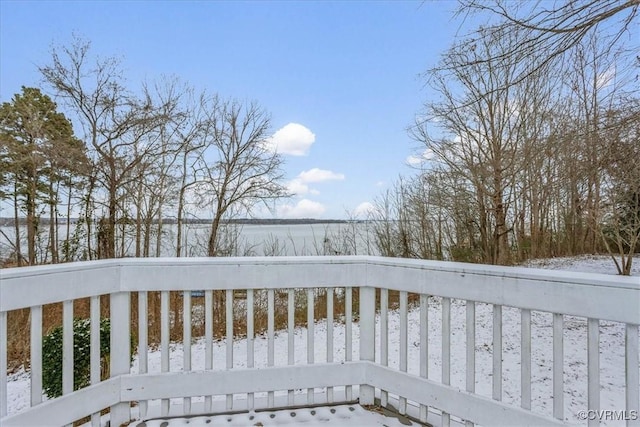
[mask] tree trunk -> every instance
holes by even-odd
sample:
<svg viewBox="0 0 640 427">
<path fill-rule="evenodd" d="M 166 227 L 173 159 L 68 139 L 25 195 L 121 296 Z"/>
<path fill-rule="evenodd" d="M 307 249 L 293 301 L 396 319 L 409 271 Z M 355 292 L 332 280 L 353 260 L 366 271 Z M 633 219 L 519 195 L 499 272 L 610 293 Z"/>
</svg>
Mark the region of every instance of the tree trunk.
<svg viewBox="0 0 640 427">
<path fill-rule="evenodd" d="M 18 203 L 18 198 L 17 179 L 14 183 L 13 203 L 14 207 L 14 216 L 15 238 L 16 261 L 18 267 L 22 266 L 23 261 L 23 257 L 21 251 L 21 240 L 20 223 Z"/>
</svg>

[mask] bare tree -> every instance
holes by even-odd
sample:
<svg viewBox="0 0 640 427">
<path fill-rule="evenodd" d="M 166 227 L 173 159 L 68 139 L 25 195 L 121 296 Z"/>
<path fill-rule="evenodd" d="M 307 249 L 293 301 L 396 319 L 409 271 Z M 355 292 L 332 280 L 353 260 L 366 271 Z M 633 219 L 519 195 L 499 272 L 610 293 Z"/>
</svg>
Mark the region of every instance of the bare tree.
<svg viewBox="0 0 640 427">
<path fill-rule="evenodd" d="M 610 35 L 607 42 L 608 47 L 613 49 L 615 45 L 630 37 L 629 28 L 637 18 L 640 1 L 636 0 L 569 0 L 554 2 L 519 0 L 458 0 L 459 6 L 456 14 L 464 16 L 480 13 L 490 18 L 489 23 L 470 35 L 472 39 L 503 37 L 516 31 L 522 34 L 518 41 L 496 56 L 473 59 L 484 61 L 500 59 L 502 64 L 515 63 L 525 56 L 529 56 L 535 59 L 535 67 L 520 70 L 509 84 L 516 84 L 528 78 L 529 74 L 537 72 L 556 62 L 562 62 L 564 53 L 569 52 L 587 36 L 595 33 L 605 25 L 609 26 L 607 30 Z M 459 66 L 474 66 L 474 62 L 470 61 Z M 635 55 L 632 48 L 626 53 Z"/>
<path fill-rule="evenodd" d="M 624 275 L 630 275 L 633 258 L 633 254 L 640 251 L 640 145 L 638 141 L 640 134 L 640 102 L 636 99 L 632 99 L 621 105 L 615 110 L 609 111 L 606 115 L 605 121 L 611 122 L 603 136 L 603 142 L 600 147 L 604 154 L 603 171 L 603 191 L 604 205 L 599 219 L 601 223 L 598 229 L 607 250 L 613 259 L 619 274 Z"/>
<path fill-rule="evenodd" d="M 95 171 L 90 178 L 87 199 L 95 201 L 95 191 L 101 190 L 105 213 L 98 225 L 99 257 L 106 258 L 115 257 L 116 224 L 121 210 L 122 187 L 129 179 L 135 179 L 131 172 L 145 158 L 156 151 L 157 134 L 153 134 L 166 119 L 164 112 L 167 106 L 155 106 L 148 93 L 141 99 L 134 96 L 125 86 L 119 63 L 115 58 L 97 59 L 92 64 L 89 57 L 90 43 L 75 36 L 71 46 L 53 47 L 51 53 L 51 64 L 39 68 L 41 73 L 57 94 L 77 114 L 75 118 L 83 127 L 86 142 L 92 150 Z M 91 255 L 91 219 L 89 213 L 85 211 L 88 230 L 87 244 Z"/>
<path fill-rule="evenodd" d="M 505 64 L 496 59 L 485 62 L 478 60 L 485 57 L 497 58 L 512 45 L 519 35 L 515 33 L 503 38 L 485 37 L 472 46 L 460 42 L 444 54 L 440 65 L 429 73 L 431 87 L 439 94 L 439 100 L 427 104 L 427 120 L 419 119 L 412 132 L 415 139 L 436 155 L 437 161 L 464 177 L 474 189 L 479 215 L 481 238 L 485 262 L 503 264 L 508 264 L 511 260 L 508 236 L 513 230 L 513 225 L 508 223 L 513 186 L 518 169 L 518 151 L 522 118 L 516 110 L 516 89 L 510 83 L 522 66 L 518 64 Z M 476 66 L 462 66 L 475 61 Z"/>
<path fill-rule="evenodd" d="M 233 213 L 240 211 L 248 215 L 258 203 L 267 205 L 270 201 L 287 196 L 286 187 L 282 184 L 283 174 L 281 169 L 282 161 L 280 155 L 267 149 L 267 141 L 270 123 L 267 113 L 255 103 L 245 104 L 234 100 L 230 101 L 218 101 L 209 112 L 211 138 L 210 149 L 205 152 L 203 159 L 207 164 L 205 189 L 213 207 L 213 216 L 208 244 L 208 256 L 221 256 L 219 234 L 223 220 Z M 209 155 L 214 160 L 208 160 Z"/>
</svg>

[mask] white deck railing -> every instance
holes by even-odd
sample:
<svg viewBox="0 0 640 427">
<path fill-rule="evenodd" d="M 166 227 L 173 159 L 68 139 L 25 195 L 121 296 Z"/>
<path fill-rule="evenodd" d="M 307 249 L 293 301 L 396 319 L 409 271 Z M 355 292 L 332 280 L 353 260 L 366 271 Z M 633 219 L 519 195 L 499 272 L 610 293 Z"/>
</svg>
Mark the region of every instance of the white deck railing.
<svg viewBox="0 0 640 427">
<path fill-rule="evenodd" d="M 571 372 L 571 354 L 565 355 L 565 336 L 572 327 L 584 327 L 587 399 L 582 410 L 622 410 L 630 425 L 640 409 L 639 351 L 640 283 L 637 278 L 374 257 L 279 257 L 267 258 L 126 259 L 0 270 L 0 425 L 65 425 L 91 415 L 93 425 L 101 424 L 100 412 L 108 408 L 112 427 L 132 420 L 132 405 L 137 419 L 158 415 L 167 416 L 360 400 L 361 405 L 377 402 L 429 423 L 447 425 L 454 421 L 487 425 L 555 425 L 576 419 L 566 411 L 577 392 L 567 388 L 565 379 Z M 8 413 L 7 362 L 8 311 L 30 308 L 31 407 L 18 413 Z M 62 302 L 64 335 L 63 397 L 42 401 L 42 306 Z M 92 386 L 73 392 L 73 300 L 89 297 L 91 302 Z M 191 293 L 184 292 L 182 313 L 170 312 L 169 291 L 204 291 L 204 309 L 203 366 L 193 366 Z M 161 372 L 148 372 L 148 321 L 147 300 L 149 291 L 160 291 L 161 309 Z M 109 295 L 111 326 L 110 380 L 100 381 L 99 342 L 100 296 Z M 243 312 L 247 320 L 245 360 L 238 361 L 238 340 L 233 341 L 234 290 L 247 290 Z M 266 362 L 258 362 L 254 327 L 255 295 L 267 294 Z M 295 351 L 300 330 L 295 329 L 293 311 L 301 289 L 306 289 L 307 307 L 306 358 Z M 183 316 L 182 368 L 177 372 L 171 372 L 169 330 L 175 315 Z M 226 343 L 213 341 L 213 291 L 226 291 Z M 610 362 L 621 359 L 619 401 L 601 404 L 601 388 L 608 383 Z M 138 302 L 138 364 L 132 373 L 130 357 L 131 297 L 136 293 Z M 608 356 L 619 349 L 601 343 L 601 329 L 612 322 L 623 331 L 623 359 Z M 274 323 L 274 299 L 287 300 L 287 329 L 277 338 Z M 326 292 L 327 313 L 315 313 L 313 299 Z M 344 304 L 344 319 L 334 322 L 334 295 Z M 518 371 L 504 368 L 502 360 L 516 354 Z M 543 361 L 532 356 L 540 344 L 550 349 Z M 276 347 L 285 345 L 286 360 L 275 360 Z M 315 334 L 319 319 L 326 319 L 326 332 Z M 541 332 L 547 332 L 549 344 L 538 343 Z M 518 390 L 504 390 L 504 384 L 519 384 Z M 551 373 L 551 378 L 537 378 L 539 371 Z M 588 424 L 597 424 L 599 416 L 591 416 Z M 514 321 L 520 336 L 512 336 Z M 356 303 L 358 319 L 351 318 Z M 333 332 L 340 327 L 340 341 Z M 479 387 L 489 380 L 490 388 Z M 325 354 L 318 356 L 320 346 Z"/>
</svg>

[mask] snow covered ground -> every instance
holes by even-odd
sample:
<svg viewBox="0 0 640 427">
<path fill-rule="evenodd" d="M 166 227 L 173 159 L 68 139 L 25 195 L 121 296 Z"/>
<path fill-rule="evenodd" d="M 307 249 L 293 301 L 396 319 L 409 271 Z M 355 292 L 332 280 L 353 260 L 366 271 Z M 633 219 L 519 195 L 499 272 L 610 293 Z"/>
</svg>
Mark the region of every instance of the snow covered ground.
<svg viewBox="0 0 640 427">
<path fill-rule="evenodd" d="M 578 412 L 587 409 L 587 334 L 586 319 L 564 316 L 564 383 L 565 419 L 570 422 L 585 423 L 578 418 Z M 624 369 L 625 365 L 624 324 L 600 321 L 600 344 L 602 351 L 600 363 L 601 395 L 601 409 L 622 410 L 625 402 Z M 532 315 L 532 411 L 551 416 L 552 411 L 552 314 L 535 311 Z M 520 310 L 504 307 L 503 315 L 503 402 L 520 405 Z M 476 393 L 491 398 L 492 384 L 492 306 L 478 303 L 476 310 Z M 465 389 L 465 304 L 461 301 L 453 301 L 451 311 L 452 336 L 451 385 Z M 543 260 L 527 263 L 530 267 L 595 273 L 616 274 L 611 258 L 602 256 L 584 256 Z M 441 380 L 441 306 L 438 297 L 429 300 L 429 378 L 436 381 Z M 8 414 L 20 412 L 29 406 L 29 373 L 21 370 L 8 378 Z M 419 374 L 419 310 L 414 308 L 409 311 L 408 370 L 411 374 Z M 389 365 L 398 369 L 400 347 L 399 324 L 400 320 L 398 311 L 389 311 Z M 318 321 L 314 326 L 314 350 L 316 363 L 326 362 L 327 321 Z M 333 325 L 334 339 L 334 362 L 345 361 L 345 325 L 337 322 Z M 295 364 L 305 364 L 307 360 L 307 328 L 296 328 L 295 333 Z M 287 332 L 282 330 L 275 335 L 275 365 L 287 365 Z M 245 368 L 247 359 L 247 343 L 245 338 L 234 341 L 234 368 Z M 267 338 L 261 335 L 255 339 L 255 367 L 267 366 Z M 200 338 L 192 346 L 192 370 L 204 369 L 204 342 Z M 182 344 L 171 344 L 170 371 L 181 371 L 183 364 Z M 214 343 L 214 370 L 226 366 L 226 343 L 222 341 Z M 149 372 L 160 372 L 160 351 L 150 351 L 148 359 Z M 353 324 L 353 359 L 358 360 L 359 325 Z M 640 275 L 640 257 L 635 257 L 632 275 Z M 132 362 L 132 373 L 138 373 L 138 357 Z"/>
</svg>

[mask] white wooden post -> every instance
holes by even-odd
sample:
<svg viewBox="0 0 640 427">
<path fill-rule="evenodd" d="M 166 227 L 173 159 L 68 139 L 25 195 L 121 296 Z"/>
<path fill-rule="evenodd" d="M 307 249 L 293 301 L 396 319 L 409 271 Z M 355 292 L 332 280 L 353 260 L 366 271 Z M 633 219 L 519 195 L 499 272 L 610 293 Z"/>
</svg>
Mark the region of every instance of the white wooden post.
<svg viewBox="0 0 640 427">
<path fill-rule="evenodd" d="M 360 317 L 359 321 L 360 331 L 360 360 L 375 362 L 375 288 L 369 287 L 361 287 L 359 291 Z M 361 384 L 359 388 L 359 403 L 362 405 L 374 405 L 375 389 L 372 385 Z"/>
<path fill-rule="evenodd" d="M 6 311 L 0 311 L 0 418 L 6 416 L 8 412 L 8 406 L 7 367 L 7 330 L 8 316 Z"/>
<path fill-rule="evenodd" d="M 42 306 L 31 307 L 31 392 L 31 406 L 39 405 L 42 401 L 42 324 Z"/>
<path fill-rule="evenodd" d="M 118 292 L 110 295 L 110 346 L 111 350 L 110 359 L 110 376 L 113 377 L 130 374 L 130 296 L 128 292 Z M 130 406 L 129 402 L 121 402 L 110 407 L 110 425 L 114 427 L 129 423 L 130 419 Z"/>
<path fill-rule="evenodd" d="M 639 415 L 640 407 L 639 372 L 638 374 L 639 355 L 639 350 L 638 325 L 630 324 L 626 324 L 625 339 L 625 364 L 626 386 L 626 408 L 628 420 L 627 421 L 627 426 L 640 426 L 640 419 Z"/>
</svg>

